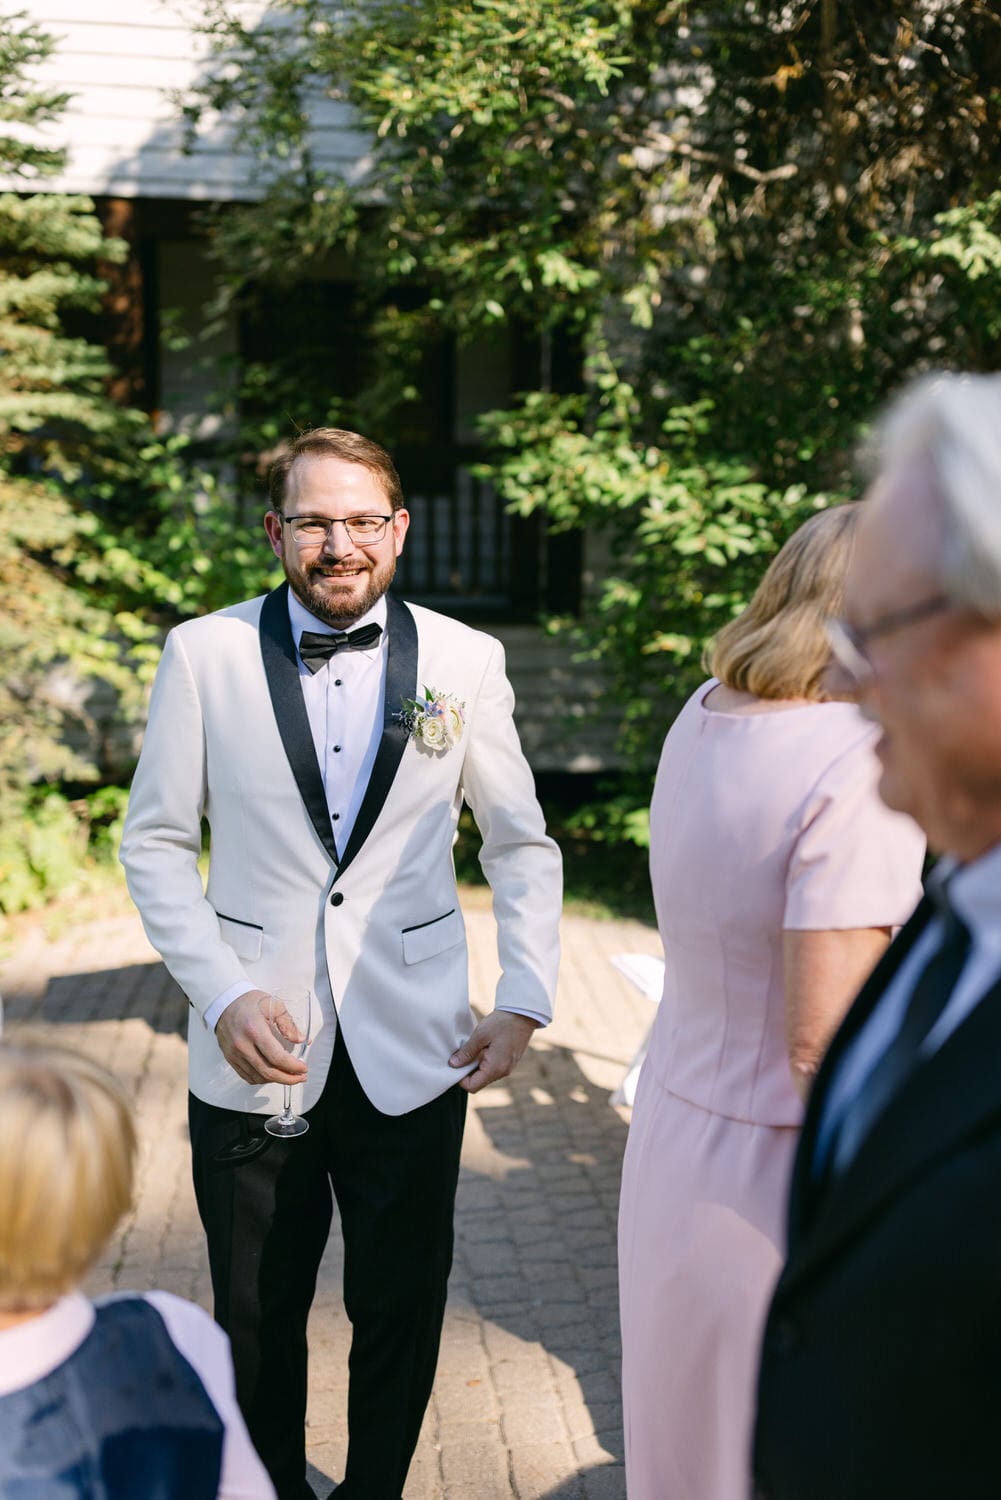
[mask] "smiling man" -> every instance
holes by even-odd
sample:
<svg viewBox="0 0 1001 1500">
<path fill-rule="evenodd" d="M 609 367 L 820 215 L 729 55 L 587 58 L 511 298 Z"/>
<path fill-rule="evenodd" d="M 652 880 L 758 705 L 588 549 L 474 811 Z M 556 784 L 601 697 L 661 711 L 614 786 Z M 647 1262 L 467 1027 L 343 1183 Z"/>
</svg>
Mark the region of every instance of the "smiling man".
<svg viewBox="0 0 1001 1500">
<path fill-rule="evenodd" d="M 346 1477 L 337 1494 L 357 1500 L 399 1500 L 432 1385 L 451 1263 L 454 1200 L 467 1095 L 508 1074 L 551 1009 L 557 970 L 561 872 L 518 741 L 501 646 L 488 636 L 387 594 L 410 525 L 395 467 L 386 451 L 356 433 L 321 428 L 303 434 L 272 466 L 266 532 L 287 579 L 274 593 L 178 626 L 166 640 L 126 823 L 121 857 L 147 932 L 189 1000 L 190 1119 L 195 1189 L 207 1236 L 217 1319 L 231 1335 L 239 1400 L 281 1500 L 311 1495 L 305 1479 L 306 1323 L 336 1201 L 345 1243 L 344 1304 L 352 1324 Z M 502 974 L 493 1011 L 476 1024 L 468 1004 L 465 940 L 451 850 L 462 802 L 469 802 L 483 837 L 481 862 L 494 893 Z M 312 996 L 311 1039 L 304 1062 L 282 1044 L 297 1038 L 280 1000 Z M 287 1140 L 268 1132 L 288 1083 L 308 1132 Z M 198 871 L 203 817 L 211 830 L 206 891 Z"/>
<path fill-rule="evenodd" d="M 880 727 L 881 797 L 918 820 L 941 859 L 915 914 L 877 966 L 833 1042 L 816 1080 L 799 1145 L 790 1200 L 787 1262 L 776 1288 L 763 1343 L 755 1450 L 756 1494 L 763 1500 L 994 1500 L 1001 1492 L 1001 1361 L 1001 738 L 1001 377 L 940 376 L 913 387 L 891 411 L 880 435 L 880 472 L 861 520 L 846 596 L 846 618 L 830 624 L 832 690 L 855 699 Z"/>
<path fill-rule="evenodd" d="M 326 453 L 311 451 L 297 459 L 279 458 L 272 469 L 270 485 L 275 508 L 265 516 L 265 527 L 275 553 L 282 561 L 290 587 L 301 603 L 321 621 L 342 631 L 376 607 L 392 581 L 410 521 L 397 484 L 358 463 Z"/>
</svg>

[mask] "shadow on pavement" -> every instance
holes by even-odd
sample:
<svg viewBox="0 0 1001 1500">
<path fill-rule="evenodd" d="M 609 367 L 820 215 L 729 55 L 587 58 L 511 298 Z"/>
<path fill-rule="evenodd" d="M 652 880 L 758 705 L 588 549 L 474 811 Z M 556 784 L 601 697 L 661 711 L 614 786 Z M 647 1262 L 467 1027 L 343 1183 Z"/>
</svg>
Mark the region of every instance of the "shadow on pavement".
<svg viewBox="0 0 1001 1500">
<path fill-rule="evenodd" d="M 490 1097 L 486 1090 L 474 1115 L 495 1160 L 484 1159 L 471 1139 L 459 1190 L 453 1296 L 466 1296 L 479 1314 L 503 1334 L 498 1340 L 485 1335 L 503 1353 L 505 1335 L 544 1348 L 552 1366 L 555 1391 L 581 1466 L 604 1453 L 612 1461 L 603 1467 L 602 1496 L 624 1495 L 618 1308 L 616 1235 L 619 1180 L 628 1126 L 608 1103 L 609 1093 L 587 1079 L 571 1051 L 536 1041 L 514 1075 Z M 546 1394 L 538 1390 L 521 1432 L 509 1411 L 503 1420 L 517 1478 L 517 1443 L 541 1440 L 546 1418 Z M 599 1494 L 576 1481 L 551 1493 L 562 1496 Z"/>
<path fill-rule="evenodd" d="M 477 1440 L 507 1450 L 514 1495 L 545 1500 L 621 1500 L 624 1494 L 616 1261 L 616 1223 L 619 1177 L 628 1127 L 608 1103 L 609 1092 L 588 1079 L 572 1051 L 537 1038 L 512 1078 L 478 1095 L 470 1115 L 457 1207 L 455 1259 L 449 1306 L 478 1322 L 501 1405 L 501 1429 L 493 1418 Z M 14 1034 L 23 1026 L 65 1033 L 72 1045 L 94 1046 L 106 1026 L 139 1019 L 157 1035 L 183 1037 L 189 1008 L 182 993 L 159 962 L 134 964 L 53 976 L 42 992 L 12 990 L 7 997 L 7 1018 Z M 560 1432 L 563 1459 L 548 1475 L 531 1469 L 533 1459 Z M 318 1496 L 325 1500 L 332 1486 L 325 1452 L 309 1477 Z M 172 1051 L 163 1060 L 183 1092 L 183 1060 Z M 442 1456 L 460 1436 L 442 1429 Z M 108 1063 L 125 1071 L 125 1059 L 113 1051 Z M 530 1380 L 527 1390 L 518 1381 L 519 1367 Z"/>
<path fill-rule="evenodd" d="M 582 1470 L 575 1476 L 546 1491 L 538 1500 L 625 1500 L 626 1493 L 623 1469 L 598 1466 Z"/>
<path fill-rule="evenodd" d="M 156 1034 L 185 1036 L 189 1006 L 186 998 L 160 962 L 152 962 L 56 975 L 50 978 L 40 994 L 29 987 L 11 989 L 5 996 L 5 1020 L 10 1023 L 26 1023 L 32 1026 L 80 1026 L 104 1022 L 118 1022 L 125 1018 L 143 1020 Z"/>
</svg>

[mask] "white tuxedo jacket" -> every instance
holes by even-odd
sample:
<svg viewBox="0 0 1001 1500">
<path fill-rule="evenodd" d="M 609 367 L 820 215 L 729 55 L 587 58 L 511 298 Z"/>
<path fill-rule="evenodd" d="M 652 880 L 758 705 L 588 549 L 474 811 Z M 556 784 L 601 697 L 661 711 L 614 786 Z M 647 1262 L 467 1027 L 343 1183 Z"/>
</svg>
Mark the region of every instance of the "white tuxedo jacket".
<svg viewBox="0 0 1001 1500">
<path fill-rule="evenodd" d="M 154 685 L 144 746 L 134 779 L 121 851 L 130 890 L 150 940 L 189 999 L 190 1088 L 205 1103 L 249 1112 L 274 1113 L 281 1087 L 248 1085 L 230 1068 L 202 1017 L 214 998 L 240 979 L 266 991 L 313 989 L 320 1010 L 296 1107 L 309 1108 L 321 1095 L 338 1024 L 367 1097 L 385 1114 L 402 1114 L 441 1094 L 462 1076 L 447 1059 L 470 1032 L 465 934 L 456 893 L 452 848 L 463 799 L 470 804 L 483 838 L 481 862 L 492 888 L 502 974 L 496 1001 L 550 1016 L 557 972 L 561 874 L 560 852 L 548 836 L 513 722 L 513 699 L 499 642 L 445 617 L 388 597 L 388 652 L 383 735 L 364 799 L 346 847 L 337 851 L 302 693 L 284 583 L 271 594 L 177 626 L 168 637 Z M 437 753 L 415 744 L 398 718 L 403 701 L 425 685 L 465 702 L 465 730 L 456 747 Z M 199 871 L 203 817 L 211 829 L 207 888 Z"/>
</svg>

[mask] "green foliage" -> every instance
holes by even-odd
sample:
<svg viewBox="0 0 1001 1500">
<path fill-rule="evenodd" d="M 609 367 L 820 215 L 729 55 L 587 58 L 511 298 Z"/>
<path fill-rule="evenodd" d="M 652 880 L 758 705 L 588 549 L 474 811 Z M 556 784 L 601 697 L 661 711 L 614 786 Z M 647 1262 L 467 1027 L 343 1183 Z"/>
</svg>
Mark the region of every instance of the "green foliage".
<svg viewBox="0 0 1001 1500">
<path fill-rule="evenodd" d="M 0 622 L 0 715 L 5 727 L 0 754 L 0 825 L 3 835 L 0 907 L 13 910 L 68 881 L 83 849 L 71 813 L 62 799 L 38 801 L 37 788 L 67 779 L 83 782 L 99 774 L 88 748 L 90 685 L 100 679 L 122 694 L 126 715 L 140 710 L 129 643 L 104 595 L 117 561 L 98 513 L 86 503 L 93 482 L 114 484 L 121 471 L 112 456 L 118 444 L 127 449 L 142 419 L 111 405 L 104 392 L 110 368 L 102 348 L 65 330 L 66 315 L 95 307 L 101 289 L 92 269 L 98 256 L 120 257 L 122 246 L 105 240 L 89 202 L 38 193 L 0 197 L 0 549 L 0 588 L 5 602 Z M 56 117 L 65 99 L 33 89 L 27 80 L 31 67 L 48 54 L 51 43 L 17 15 L 0 19 L 0 121 L 18 128 L 0 138 L 0 169 L 33 184 L 61 165 L 62 153 L 34 147 L 23 130 Z M 149 628 L 136 622 L 131 639 L 143 640 Z"/>
<path fill-rule="evenodd" d="M 463 0 L 457 4 L 378 1 L 347 13 L 325 0 L 284 3 L 269 24 L 247 26 L 221 2 L 210 5 L 208 29 L 230 64 L 185 106 L 192 122 L 204 107 L 239 112 L 244 141 L 257 148 L 262 178 L 271 184 L 263 203 L 215 218 L 215 244 L 228 281 L 228 298 L 250 309 L 261 285 L 300 285 L 337 250 L 349 260 L 358 288 L 364 342 L 375 356 L 340 404 L 343 419 L 398 444 L 400 414 L 419 394 L 426 351 L 445 335 L 464 341 L 491 334 L 499 325 L 585 329 L 608 295 L 603 261 L 615 261 L 616 223 L 635 241 L 642 166 L 613 169 L 615 143 L 595 149 L 607 132 L 612 92 L 624 78 L 628 6 L 584 0 Z M 323 96 L 351 104 L 360 131 L 375 142 L 360 180 L 347 182 L 317 161 L 307 120 L 310 101 Z M 321 412 L 332 386 L 329 365 L 312 384 L 303 379 L 298 400 L 271 410 Z M 656 261 L 657 247 L 647 233 L 644 241 Z"/>
<path fill-rule="evenodd" d="M 886 248 L 896 263 L 909 267 L 911 276 L 926 286 L 936 305 L 935 325 L 945 328 L 951 321 L 971 347 L 971 363 L 986 369 L 997 363 L 1001 333 L 1001 192 L 993 192 L 982 200 L 935 214 L 930 232 L 924 239 L 904 234 Z"/>
<path fill-rule="evenodd" d="M 49 788 L 34 788 L 26 794 L 15 816 L 0 825 L 0 913 L 12 914 L 39 906 L 70 890 L 79 891 L 115 866 L 127 798 L 126 789 L 110 786 L 73 801 Z"/>
<path fill-rule="evenodd" d="M 232 602 L 273 583 L 273 559 L 248 528 L 234 523 L 232 506 L 214 490 L 211 475 L 204 474 L 196 491 L 174 445 L 149 436 L 136 453 L 129 522 L 116 526 L 109 517 L 120 491 L 107 476 L 97 485 L 85 474 L 70 488 L 55 475 L 43 480 L 0 472 L 0 694 L 0 822 L 4 829 L 4 872 L 0 879 L 0 911 L 18 909 L 26 892 L 34 899 L 58 890 L 57 870 L 69 876 L 82 836 L 63 838 L 65 818 L 54 816 L 55 802 L 37 802 L 39 788 L 121 777 L 128 752 L 105 744 L 106 729 L 95 708 L 112 695 L 120 742 L 143 718 L 146 688 L 159 654 L 159 625 Z M 38 837 L 48 851 L 59 845 L 64 854 L 39 866 Z M 44 812 L 45 829 L 37 836 L 25 833 Z"/>
<path fill-rule="evenodd" d="M 264 539 L 260 520 L 243 520 L 233 492 L 210 468 L 189 461 L 190 440 L 181 434 L 163 438 L 146 429 L 143 442 L 130 457 L 128 493 L 115 481 L 92 487 L 91 495 L 98 512 L 87 523 L 98 549 L 94 559 L 77 565 L 78 578 L 115 593 L 117 626 L 137 640 L 152 622 L 171 622 L 225 606 L 274 585 L 281 573 Z"/>
<path fill-rule="evenodd" d="M 515 510 L 526 513 L 541 507 L 556 527 L 603 527 L 610 536 L 611 565 L 598 579 L 589 620 L 575 632 L 581 660 L 600 661 L 609 679 L 608 699 L 618 704 L 621 747 L 634 764 L 647 764 L 678 699 L 702 678 L 701 654 L 706 640 L 739 610 L 761 573 L 762 559 L 770 555 L 819 497 L 806 501 L 803 486 L 770 491 L 746 465 L 703 446 L 714 413 L 711 401 L 673 408 L 663 420 L 658 442 L 639 442 L 640 406 L 633 388 L 607 371 L 591 381 L 597 395 L 561 397 L 540 393 L 527 395 L 517 410 L 490 415 L 483 425 L 499 458 L 488 468 Z"/>
<path fill-rule="evenodd" d="M 300 280 L 336 251 L 359 269 L 367 335 L 378 353 L 341 412 L 392 443 L 420 384 L 424 354 L 440 339 L 475 340 L 501 325 L 536 337 L 538 377 L 484 424 L 491 475 L 518 514 L 543 513 L 552 528 L 583 527 L 598 556 L 588 613 L 577 631 L 581 657 L 604 662 L 629 758 L 647 768 L 676 703 L 692 684 L 706 639 L 742 605 L 769 556 L 807 512 L 853 493 L 853 449 L 877 406 L 907 375 L 934 364 L 985 369 L 999 364 L 1001 213 L 995 157 L 1001 122 L 1001 14 L 991 0 L 946 5 L 917 0 L 714 0 L 695 5 L 669 0 L 376 0 L 346 12 L 327 0 L 283 0 L 273 25 L 249 28 L 219 0 L 208 24 L 233 65 L 186 104 L 192 120 L 207 106 L 239 112 L 272 188 L 262 204 L 219 221 L 216 242 L 233 299 L 248 303 L 261 280 Z M 328 170 L 314 153 L 307 106 L 318 95 L 348 103 L 373 146 L 357 181 Z M 582 352 L 576 390 L 548 379 L 549 354 L 558 343 Z"/>
<path fill-rule="evenodd" d="M 234 506 L 212 477 L 187 463 L 184 440 L 158 438 L 144 413 L 114 404 L 106 392 L 112 369 L 103 346 L 68 327 L 99 307 L 103 289 L 97 264 L 121 259 L 126 246 L 105 237 L 90 200 L 36 191 L 62 163 L 64 153 L 31 144 L 31 129 L 59 117 L 66 96 L 36 89 L 30 71 L 51 51 L 51 42 L 21 15 L 0 17 L 0 172 L 23 180 L 25 192 L 0 194 L 0 589 L 4 601 L 0 619 L 0 822 L 0 911 L 18 909 L 72 883 L 90 857 L 88 840 L 103 824 L 83 801 L 68 802 L 55 790 L 67 782 L 80 785 L 122 775 L 125 752 L 108 744 L 98 705 L 115 699 L 121 738 L 140 721 L 160 624 L 232 600 L 236 583 L 266 579 L 268 556 L 233 519 Z"/>
<path fill-rule="evenodd" d="M 28 185 L 38 177 L 59 169 L 66 157 L 63 150 L 44 147 L 31 140 L 30 131 L 59 118 L 70 96 L 32 87 L 28 81 L 32 68 L 50 56 L 54 41 L 28 20 L 26 12 L 16 12 L 0 18 L 0 158 L 4 173 L 23 178 Z"/>
<path fill-rule="evenodd" d="M 568 835 L 597 844 L 630 844 L 642 850 L 650 850 L 649 784 L 621 790 L 613 786 L 602 787 L 602 801 L 586 803 L 565 817 L 563 825 Z"/>
<path fill-rule="evenodd" d="M 650 778 L 587 785 L 585 806 L 580 806 L 581 790 L 575 783 L 580 779 L 572 776 L 553 788 L 542 787 L 540 796 L 547 829 L 561 849 L 564 867 L 564 899 L 566 912 L 600 918 L 632 918 L 649 923 L 655 921 L 648 866 Z M 458 840 L 454 849 L 456 874 L 461 887 L 482 888 L 487 884 L 478 860 L 481 839 L 471 813 L 465 808 L 460 819 Z"/>
<path fill-rule="evenodd" d="M 121 840 L 128 800 L 128 788 L 112 785 L 101 788 L 90 794 L 85 800 L 88 849 L 99 864 L 110 864 L 117 861 L 118 850 Z"/>
</svg>

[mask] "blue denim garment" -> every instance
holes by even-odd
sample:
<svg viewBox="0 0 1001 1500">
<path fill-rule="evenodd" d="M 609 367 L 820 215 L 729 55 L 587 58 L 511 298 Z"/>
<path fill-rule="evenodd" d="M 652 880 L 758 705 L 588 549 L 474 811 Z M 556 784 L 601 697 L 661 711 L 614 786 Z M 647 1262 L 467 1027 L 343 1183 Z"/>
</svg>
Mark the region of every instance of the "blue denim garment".
<svg viewBox="0 0 1001 1500">
<path fill-rule="evenodd" d="M 198 1375 L 172 1342 L 159 1312 L 138 1296 L 97 1302 L 95 1326 L 74 1354 L 50 1374 L 29 1387 L 0 1396 L 0 1500 L 215 1500 L 220 1482 L 224 1426 Z"/>
</svg>

